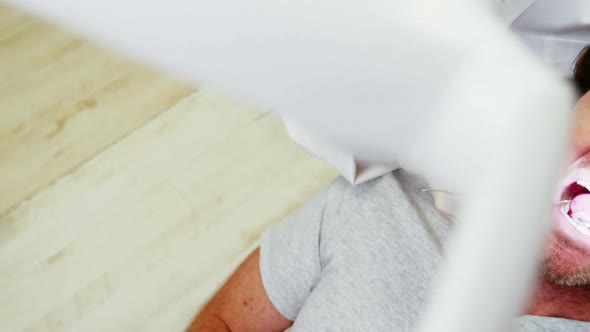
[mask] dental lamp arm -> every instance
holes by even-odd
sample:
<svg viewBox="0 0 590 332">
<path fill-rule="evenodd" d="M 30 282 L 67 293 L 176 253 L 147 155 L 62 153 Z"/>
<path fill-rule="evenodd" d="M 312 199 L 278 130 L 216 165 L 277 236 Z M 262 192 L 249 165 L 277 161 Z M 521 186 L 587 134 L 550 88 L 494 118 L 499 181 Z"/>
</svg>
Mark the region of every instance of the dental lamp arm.
<svg viewBox="0 0 590 332">
<path fill-rule="evenodd" d="M 449 259 L 420 331 L 498 331 L 517 313 L 532 276 L 548 217 L 548 207 L 568 127 L 567 111 L 573 104 L 569 89 L 514 41 L 492 15 L 488 2 L 468 0 L 437 1 L 433 0 L 399 1 L 374 0 L 360 1 L 282 1 L 272 0 L 242 1 L 220 0 L 206 2 L 179 0 L 158 1 L 110 0 L 87 2 L 72 0 L 37 1 L 33 0 L 11 0 L 11 2 L 57 21 L 150 63 L 159 65 L 198 82 L 205 82 L 279 112 L 306 132 L 290 130 L 310 149 L 323 156 L 343 173 L 357 172 L 356 165 L 375 165 L 383 172 L 401 165 L 426 176 L 432 183 L 462 191 L 467 199 L 455 241 L 451 245 Z M 475 287 L 485 281 L 486 287 Z"/>
<path fill-rule="evenodd" d="M 487 165 L 480 168 L 480 176 L 474 173 L 463 193 L 463 209 L 458 217 L 459 225 L 450 239 L 447 254 L 450 258 L 439 274 L 433 297 L 421 322 L 420 331 L 490 331 L 511 331 L 511 318 L 522 313 L 526 299 L 523 295 L 531 291 L 536 281 L 530 276 L 537 275 L 541 251 L 549 224 L 557 175 L 567 147 L 571 116 L 572 94 L 560 87 L 560 81 L 543 81 L 541 72 L 519 66 L 513 70 L 525 79 L 501 80 L 505 83 L 495 91 L 507 99 L 492 104 L 497 110 L 478 114 L 482 118 L 465 120 L 472 124 L 482 121 L 488 125 L 473 126 L 475 130 L 483 130 L 483 133 L 472 132 L 467 136 L 446 137 L 456 117 L 449 115 L 449 122 L 440 121 L 440 127 L 447 130 L 433 136 L 439 142 L 450 147 L 465 147 L 458 139 L 468 137 L 482 145 L 476 144 L 469 149 L 482 149 L 476 154 L 472 154 L 468 160 L 459 152 L 446 157 L 462 159 L 463 163 L 479 164 L 471 158 L 487 158 Z M 486 96 L 468 89 L 457 94 L 463 96 L 464 106 Z M 522 95 L 510 94 L 509 90 L 519 90 Z M 479 72 L 482 78 L 496 75 Z"/>
</svg>

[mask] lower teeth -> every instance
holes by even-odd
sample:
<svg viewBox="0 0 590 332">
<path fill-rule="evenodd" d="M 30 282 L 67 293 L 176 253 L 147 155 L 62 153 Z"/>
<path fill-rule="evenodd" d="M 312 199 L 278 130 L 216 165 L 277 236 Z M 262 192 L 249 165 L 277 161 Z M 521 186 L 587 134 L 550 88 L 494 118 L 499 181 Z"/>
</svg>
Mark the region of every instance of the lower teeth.
<svg viewBox="0 0 590 332">
<path fill-rule="evenodd" d="M 590 228 L 590 222 L 580 218 L 575 219 L 576 223 L 583 225 Z"/>
<path fill-rule="evenodd" d="M 561 211 L 564 216 L 570 223 L 571 224 L 582 233 L 588 236 L 590 236 L 590 221 L 585 220 L 580 218 L 573 219 L 569 214 L 570 207 L 567 203 L 566 206 L 562 207 Z"/>
<path fill-rule="evenodd" d="M 580 232 L 585 235 L 590 236 L 590 222 L 587 221 L 579 218 L 575 220 L 567 214 L 565 214 L 567 220 Z"/>
</svg>

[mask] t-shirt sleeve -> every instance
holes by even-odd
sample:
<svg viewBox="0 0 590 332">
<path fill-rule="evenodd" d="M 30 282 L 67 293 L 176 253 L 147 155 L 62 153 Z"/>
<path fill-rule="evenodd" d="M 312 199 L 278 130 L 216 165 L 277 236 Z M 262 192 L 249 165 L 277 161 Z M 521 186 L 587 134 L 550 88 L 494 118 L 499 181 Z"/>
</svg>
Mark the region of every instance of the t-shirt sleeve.
<svg viewBox="0 0 590 332">
<path fill-rule="evenodd" d="M 320 250 L 321 234 L 324 212 L 329 201 L 334 200 L 344 180 L 338 179 L 325 189 L 306 203 L 301 208 L 265 233 L 262 237 L 260 251 L 260 270 L 264 287 L 269 298 L 277 310 L 285 317 L 290 320 L 294 320 L 319 279 L 323 264 Z"/>
</svg>

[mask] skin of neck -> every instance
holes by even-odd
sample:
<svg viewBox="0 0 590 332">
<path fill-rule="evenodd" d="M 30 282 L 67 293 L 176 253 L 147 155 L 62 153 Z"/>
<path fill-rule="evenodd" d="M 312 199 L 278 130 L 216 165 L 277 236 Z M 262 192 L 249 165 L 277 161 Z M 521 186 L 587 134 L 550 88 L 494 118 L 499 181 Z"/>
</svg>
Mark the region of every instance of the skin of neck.
<svg viewBox="0 0 590 332">
<path fill-rule="evenodd" d="M 537 281 L 537 286 L 534 292 L 528 308 L 525 313 L 531 315 L 563 318 L 581 321 L 590 321 L 590 288 L 563 286 L 550 281 L 544 277 L 539 277 Z"/>
</svg>

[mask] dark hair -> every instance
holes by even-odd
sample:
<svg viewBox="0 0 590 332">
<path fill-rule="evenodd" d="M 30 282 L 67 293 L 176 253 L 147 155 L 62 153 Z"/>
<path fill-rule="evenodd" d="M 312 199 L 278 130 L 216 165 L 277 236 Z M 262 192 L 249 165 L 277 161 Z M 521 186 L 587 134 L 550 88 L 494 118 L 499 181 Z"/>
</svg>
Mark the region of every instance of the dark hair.
<svg viewBox="0 0 590 332">
<path fill-rule="evenodd" d="M 573 70 L 573 81 L 577 89 L 581 96 L 587 93 L 590 89 L 590 46 L 586 46 L 580 53 L 576 59 Z"/>
</svg>

